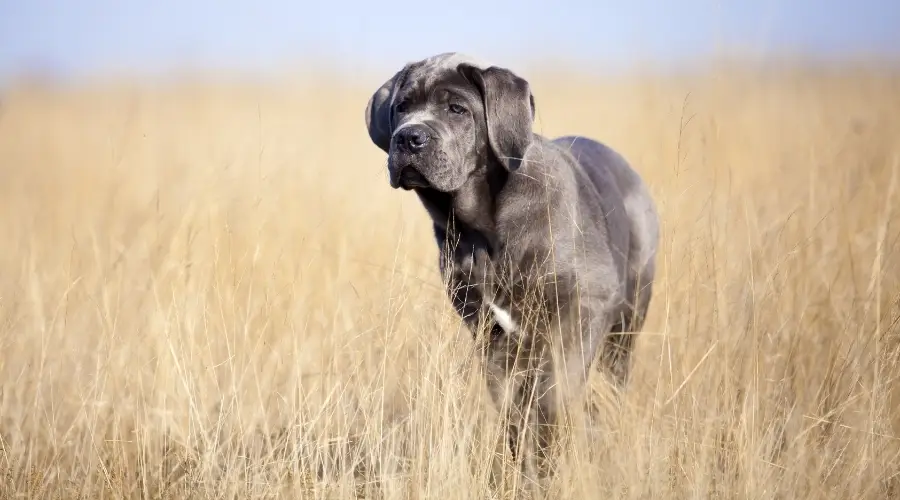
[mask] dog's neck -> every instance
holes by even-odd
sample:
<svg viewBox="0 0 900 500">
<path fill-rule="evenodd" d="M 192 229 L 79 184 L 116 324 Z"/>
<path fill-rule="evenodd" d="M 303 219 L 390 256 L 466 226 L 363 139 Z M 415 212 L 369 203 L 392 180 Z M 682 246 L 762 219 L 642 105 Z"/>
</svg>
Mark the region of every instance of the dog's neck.
<svg viewBox="0 0 900 500">
<path fill-rule="evenodd" d="M 497 246 L 496 211 L 496 199 L 506 182 L 509 173 L 498 165 L 491 165 L 473 173 L 461 188 L 451 193 L 440 192 L 432 189 L 416 189 L 417 194 L 437 227 L 445 232 L 448 236 L 452 235 L 467 240 L 475 239 L 486 240 L 492 252 Z"/>
</svg>

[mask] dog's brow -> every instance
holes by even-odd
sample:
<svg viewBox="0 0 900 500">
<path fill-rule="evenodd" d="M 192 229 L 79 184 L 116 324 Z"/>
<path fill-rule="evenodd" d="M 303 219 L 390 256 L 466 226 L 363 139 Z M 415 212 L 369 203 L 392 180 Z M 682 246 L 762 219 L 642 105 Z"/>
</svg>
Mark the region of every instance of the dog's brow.
<svg viewBox="0 0 900 500">
<path fill-rule="evenodd" d="M 464 98 L 471 97 L 473 93 L 467 90 L 457 87 L 448 87 L 443 89 L 443 91 L 453 97 Z"/>
<path fill-rule="evenodd" d="M 423 94 L 427 96 L 428 90 L 423 79 L 412 74 L 397 90 L 397 95 L 408 98 L 419 99 Z"/>
<path fill-rule="evenodd" d="M 439 84 L 434 85 L 429 88 L 424 88 L 421 84 L 411 83 L 403 86 L 398 92 L 398 97 L 402 99 L 408 99 L 416 101 L 425 101 L 435 98 L 442 100 L 457 99 L 475 99 L 474 93 L 464 88 L 450 84 Z"/>
</svg>

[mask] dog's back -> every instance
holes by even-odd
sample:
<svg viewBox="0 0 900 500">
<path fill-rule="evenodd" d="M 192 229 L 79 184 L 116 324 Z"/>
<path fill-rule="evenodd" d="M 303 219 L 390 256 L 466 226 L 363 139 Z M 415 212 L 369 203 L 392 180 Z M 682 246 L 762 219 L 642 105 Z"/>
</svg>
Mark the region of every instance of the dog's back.
<svg viewBox="0 0 900 500">
<path fill-rule="evenodd" d="M 640 320 L 622 326 L 625 332 L 639 330 L 649 302 L 651 287 L 655 272 L 655 254 L 658 246 L 659 224 L 656 208 L 647 188 L 640 176 L 619 153 L 598 141 L 578 136 L 562 136 L 551 141 L 571 153 L 593 185 L 605 216 L 611 251 L 627 262 L 627 266 L 620 267 L 626 275 L 622 277 L 625 284 L 628 302 L 637 301 L 632 308 L 639 316 Z"/>
</svg>

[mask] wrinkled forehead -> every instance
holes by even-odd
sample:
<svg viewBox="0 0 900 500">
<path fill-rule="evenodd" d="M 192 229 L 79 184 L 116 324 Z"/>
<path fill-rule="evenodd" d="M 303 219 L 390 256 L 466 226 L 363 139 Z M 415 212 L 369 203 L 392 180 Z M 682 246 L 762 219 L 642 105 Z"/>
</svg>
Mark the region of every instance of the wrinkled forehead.
<svg viewBox="0 0 900 500">
<path fill-rule="evenodd" d="M 486 68 L 485 63 L 466 55 L 457 53 L 448 53 L 431 57 L 417 62 L 413 64 L 407 77 L 404 82 L 398 90 L 400 94 L 422 96 L 427 95 L 436 90 L 444 90 L 464 95 L 472 94 L 477 91 L 472 85 L 458 70 L 460 64 L 469 64 L 479 68 Z"/>
</svg>

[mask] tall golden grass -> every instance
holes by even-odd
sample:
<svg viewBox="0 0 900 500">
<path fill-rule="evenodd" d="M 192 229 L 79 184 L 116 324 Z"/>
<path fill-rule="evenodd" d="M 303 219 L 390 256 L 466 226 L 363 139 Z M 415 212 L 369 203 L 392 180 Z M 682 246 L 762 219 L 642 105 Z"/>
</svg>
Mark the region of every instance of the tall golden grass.
<svg viewBox="0 0 900 500">
<path fill-rule="evenodd" d="M 2 96 L 0 123 L 0 494 L 48 498 L 266 498 L 510 498 L 524 486 L 506 454 L 468 334 L 449 307 L 440 284 L 430 224 L 414 195 L 388 188 L 384 156 L 366 136 L 362 110 L 375 86 L 325 77 L 265 86 L 201 80 L 160 87 L 122 83 L 75 89 L 12 89 Z M 531 72 L 538 112 L 536 130 L 549 135 L 580 133 L 596 137 L 625 153 L 649 184 L 663 219 L 659 269 L 650 318 L 638 341 L 631 386 L 618 404 L 604 404 L 603 418 L 574 425 L 552 488 L 556 498 L 887 498 L 900 496 L 899 332 L 900 77 L 875 69 L 753 71 L 724 67 L 677 77 L 638 76 L 603 79 Z M 592 397 L 603 403 L 603 384 L 592 383 Z"/>
</svg>

